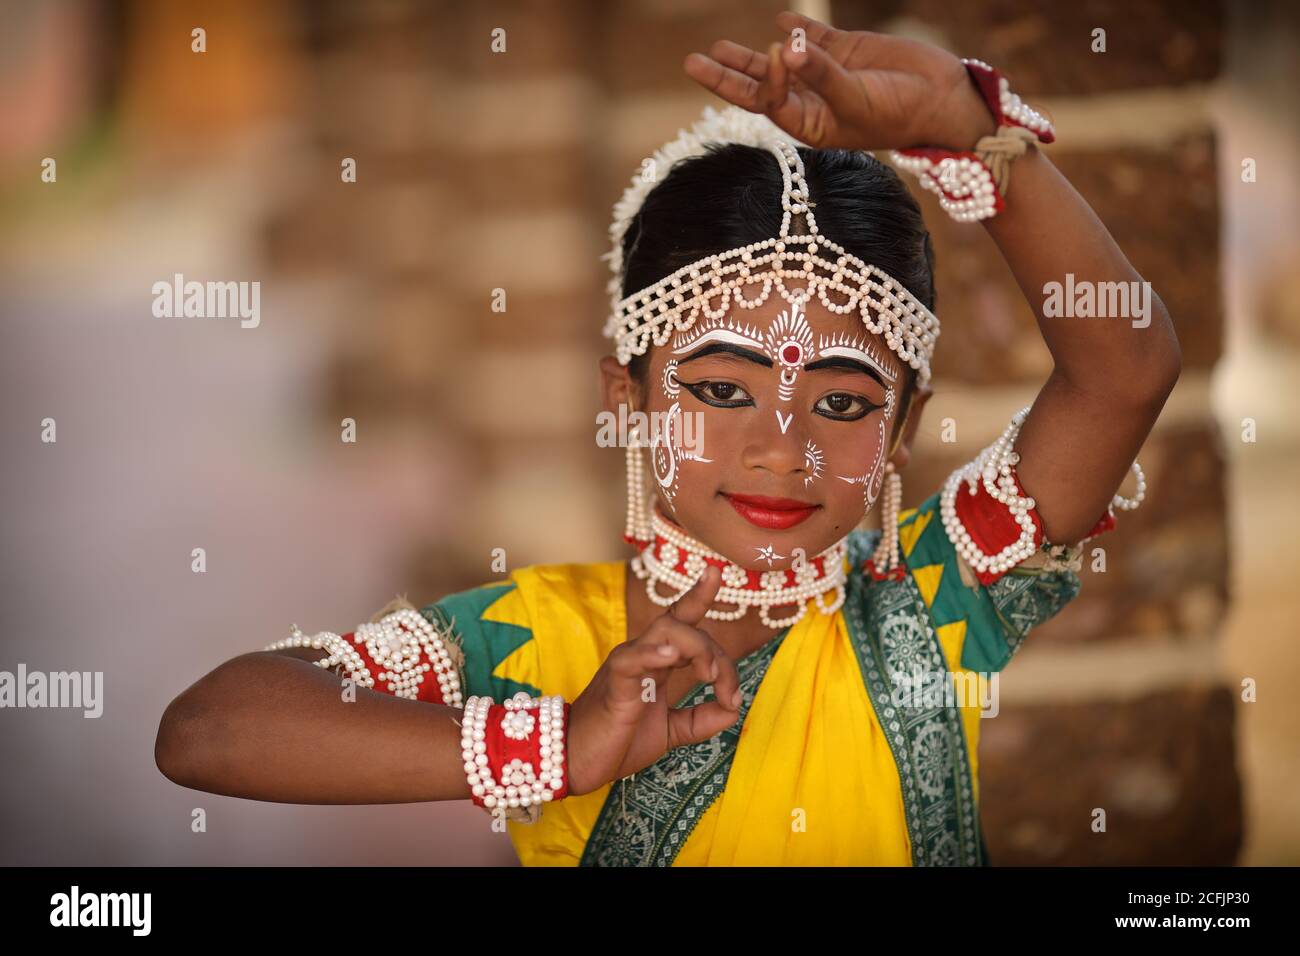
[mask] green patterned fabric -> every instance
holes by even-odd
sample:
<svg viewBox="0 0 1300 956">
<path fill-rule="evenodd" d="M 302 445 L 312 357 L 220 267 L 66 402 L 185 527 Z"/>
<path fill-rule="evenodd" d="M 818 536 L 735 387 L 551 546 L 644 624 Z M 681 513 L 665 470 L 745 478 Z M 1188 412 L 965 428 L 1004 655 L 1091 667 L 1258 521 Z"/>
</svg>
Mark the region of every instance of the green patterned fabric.
<svg viewBox="0 0 1300 956">
<path fill-rule="evenodd" d="M 541 696 L 542 692 L 531 685 L 497 677 L 492 672 L 511 654 L 534 637 L 529 627 L 483 620 L 481 615 L 494 603 L 516 587 L 513 583 L 496 585 L 487 585 L 451 595 L 421 609 L 421 613 L 442 633 L 453 635 L 459 643 L 465 658 L 462 683 L 464 696 L 489 696 L 501 703 L 522 690 L 532 697 Z"/>
<path fill-rule="evenodd" d="M 967 621 L 960 665 L 966 669 L 987 673 L 1000 672 L 1012 658 L 1031 629 L 1050 618 L 1079 593 L 1080 580 L 1073 572 L 1017 567 L 988 587 L 970 587 L 962 581 L 956 552 L 943 529 L 939 511 L 939 496 L 936 492 L 900 523 L 900 533 L 920 521 L 926 524 L 905 560 L 910 570 L 942 567 L 939 585 L 929 609 L 933 627 L 941 627 L 963 620 Z"/>
<path fill-rule="evenodd" d="M 971 866 L 985 863 L 966 740 L 958 707 L 899 706 L 894 703 L 895 674 L 946 671 L 948 665 L 923 599 L 912 577 L 879 581 L 852 573 L 844 610 L 849 632 L 877 719 L 892 749 L 899 772 L 914 866 Z M 851 534 L 849 541 L 850 566 L 858 569 L 874 550 L 881 532 Z"/>
</svg>

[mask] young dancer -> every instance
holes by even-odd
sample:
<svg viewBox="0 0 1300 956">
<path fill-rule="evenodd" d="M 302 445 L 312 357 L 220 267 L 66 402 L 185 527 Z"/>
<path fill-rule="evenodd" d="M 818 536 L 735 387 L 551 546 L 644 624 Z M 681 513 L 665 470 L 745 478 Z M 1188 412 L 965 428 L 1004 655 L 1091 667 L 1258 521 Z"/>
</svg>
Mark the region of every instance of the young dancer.
<svg viewBox="0 0 1300 956">
<path fill-rule="evenodd" d="M 248 798 L 303 803 L 364 803 L 472 799 L 504 825 L 525 865 L 976 865 L 986 862 L 978 815 L 979 696 L 1033 628 L 1077 594 L 1079 544 L 1105 531 L 1146 493 L 1135 459 L 1180 371 L 1180 349 L 1160 299 L 1133 320 L 1052 317 L 1044 291 L 1070 273 L 1077 289 L 1141 281 L 1101 223 L 1040 149 L 1055 132 L 991 67 L 896 37 L 841 31 L 793 13 L 780 14 L 787 41 L 763 53 L 724 40 L 685 61 L 688 75 L 728 102 L 655 153 L 651 177 L 639 171 L 613 211 L 609 334 L 615 353 L 599 363 L 607 411 L 633 428 L 626 436 L 630 561 L 523 567 L 502 580 L 416 608 L 398 602 L 349 634 L 302 634 L 223 664 L 178 697 L 165 713 L 156 748 L 160 769 L 179 784 Z M 988 229 L 1033 308 L 1055 366 L 1029 409 L 1009 411 L 1004 434 L 914 509 L 901 511 L 901 484 L 929 388 L 937 336 L 930 241 L 917 206 L 895 173 L 863 151 L 878 149 L 940 196 L 945 212 Z M 879 502 L 882 531 L 855 530 Z M 1136 473 L 1132 498 L 1118 494 L 1129 471 Z"/>
</svg>

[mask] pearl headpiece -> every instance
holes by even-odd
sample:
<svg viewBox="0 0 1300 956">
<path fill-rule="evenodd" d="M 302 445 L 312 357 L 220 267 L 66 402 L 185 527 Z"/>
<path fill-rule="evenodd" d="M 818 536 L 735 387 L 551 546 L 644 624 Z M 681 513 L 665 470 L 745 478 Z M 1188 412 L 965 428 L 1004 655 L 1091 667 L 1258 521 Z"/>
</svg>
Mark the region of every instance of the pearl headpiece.
<svg viewBox="0 0 1300 956">
<path fill-rule="evenodd" d="M 783 183 L 781 228 L 777 236 L 692 262 L 651 286 L 620 299 L 623 266 L 622 243 L 631 222 L 656 182 L 639 171 L 614 208 L 609 259 L 613 276 L 608 285 L 612 309 L 604 333 L 615 342 L 617 360 L 625 365 L 652 345 L 664 345 L 674 332 L 689 330 L 700 314 L 721 319 L 733 303 L 741 309 L 757 309 L 767 300 L 774 286 L 786 302 L 803 304 L 815 296 L 827 310 L 838 314 L 859 313 L 869 333 L 883 335 L 888 347 L 917 372 L 920 386 L 930 379 L 930 361 L 940 329 L 938 319 L 899 282 L 819 233 L 797 143 L 766 117 L 731 105 L 720 111 L 706 105 L 703 119 L 655 152 L 651 168 L 667 170 L 679 159 L 706 154 L 705 143 L 738 143 L 769 148 L 780 165 Z M 802 217 L 802 227 L 792 232 L 797 217 Z"/>
</svg>

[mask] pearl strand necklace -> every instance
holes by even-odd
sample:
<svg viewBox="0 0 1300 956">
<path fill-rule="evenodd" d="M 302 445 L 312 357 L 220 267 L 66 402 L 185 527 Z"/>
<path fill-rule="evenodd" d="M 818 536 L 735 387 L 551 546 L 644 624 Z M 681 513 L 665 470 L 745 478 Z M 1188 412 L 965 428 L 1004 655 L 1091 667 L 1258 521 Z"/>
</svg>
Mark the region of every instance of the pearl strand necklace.
<svg viewBox="0 0 1300 956">
<path fill-rule="evenodd" d="M 840 541 L 795 571 L 795 585 L 787 584 L 787 571 L 775 570 L 762 573 L 759 589 L 748 587 L 749 572 L 666 522 L 655 508 L 652 518 L 653 533 L 664 543 L 650 542 L 630 563 L 635 576 L 646 582 L 646 593 L 651 601 L 661 607 L 669 607 L 696 583 L 709 562 L 722 564 L 722 583 L 715 599 L 716 603 L 737 605 L 734 610 L 708 609 L 705 616 L 713 620 L 732 621 L 742 618 L 751 606 L 759 607 L 760 619 L 766 626 L 777 629 L 793 625 L 804 617 L 810 598 L 822 614 L 835 614 L 845 601 L 845 541 Z M 784 618 L 771 618 L 769 608 L 796 605 L 796 612 Z M 674 590 L 672 595 L 661 595 L 657 587 L 661 582 Z M 686 574 L 675 570 L 678 563 L 683 563 Z M 819 575 L 816 563 L 819 558 L 822 567 Z"/>
<path fill-rule="evenodd" d="M 950 475 L 940 496 L 940 507 L 943 527 L 958 553 L 975 571 L 1001 574 L 1030 557 L 1038 550 L 1037 529 L 1031 513 L 1037 505 L 1034 498 L 1021 495 L 1013 469 L 1021 460 L 1013 445 L 1031 408 L 1027 406 L 1016 413 L 1000 437 L 973 460 Z M 956 513 L 956 495 L 963 480 L 967 483 L 971 495 L 977 494 L 977 482 L 981 483 L 990 496 L 1008 508 L 1021 531 L 1018 539 L 994 554 L 985 553 L 973 539 Z M 1137 490 L 1132 500 L 1117 494 L 1112 497 L 1111 506 L 1128 511 L 1136 509 L 1145 498 L 1146 482 L 1140 465 L 1135 460 L 1131 467 L 1137 478 Z"/>
</svg>

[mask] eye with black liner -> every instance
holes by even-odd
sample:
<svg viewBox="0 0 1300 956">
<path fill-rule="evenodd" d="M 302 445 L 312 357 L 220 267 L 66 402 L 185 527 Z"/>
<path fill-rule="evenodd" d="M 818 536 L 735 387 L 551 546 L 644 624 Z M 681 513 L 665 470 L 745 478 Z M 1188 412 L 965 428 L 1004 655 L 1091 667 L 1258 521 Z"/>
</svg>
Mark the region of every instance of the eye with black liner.
<svg viewBox="0 0 1300 956">
<path fill-rule="evenodd" d="M 874 403 L 861 396 L 842 392 L 827 394 L 817 402 L 812 411 L 832 420 L 849 422 L 859 420 L 882 406 Z"/>
<path fill-rule="evenodd" d="M 739 386 L 733 383 L 704 380 L 693 383 L 683 382 L 679 380 L 679 384 L 688 390 L 698 399 L 708 405 L 721 408 L 736 408 L 754 405 L 753 399 Z M 743 400 L 735 397 L 738 392 Z"/>
</svg>

